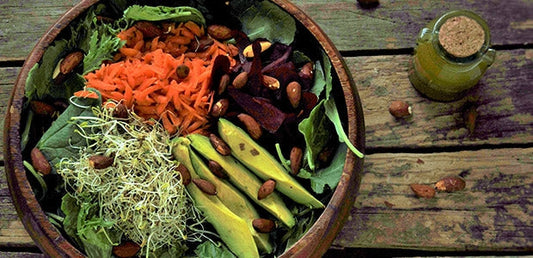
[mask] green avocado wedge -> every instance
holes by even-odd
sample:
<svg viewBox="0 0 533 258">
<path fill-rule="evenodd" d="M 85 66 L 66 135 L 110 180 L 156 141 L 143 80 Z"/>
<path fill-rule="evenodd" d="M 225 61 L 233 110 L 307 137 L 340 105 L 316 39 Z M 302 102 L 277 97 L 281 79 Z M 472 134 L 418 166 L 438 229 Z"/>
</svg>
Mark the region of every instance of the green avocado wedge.
<svg viewBox="0 0 533 258">
<path fill-rule="evenodd" d="M 259 177 L 265 180 L 272 179 L 276 181 L 276 189 L 297 203 L 313 208 L 322 208 L 325 206 L 311 194 L 289 174 L 281 164 L 265 149 L 253 140 L 244 130 L 225 119 L 219 119 L 218 124 L 218 128 L 219 136 L 227 143 L 231 150 L 233 156 Z"/>
<path fill-rule="evenodd" d="M 245 220 L 231 211 L 219 198 L 217 195 L 209 195 L 205 193 L 193 183 L 189 183 L 186 187 L 195 204 L 202 212 L 208 221 L 215 229 L 222 240 L 237 257 L 259 257 L 259 253 L 254 241 L 252 234 Z M 192 178 L 200 178 L 196 172 L 190 158 L 189 152 L 189 148 L 185 145 L 179 143 L 173 147 L 173 155 L 177 161 L 184 165 L 189 171 Z"/>
<path fill-rule="evenodd" d="M 195 151 L 207 159 L 216 161 L 225 169 L 229 177 L 228 180 L 236 187 L 249 197 L 256 204 L 263 208 L 290 228 L 294 226 L 296 222 L 293 215 L 286 205 L 281 197 L 275 192 L 271 193 L 268 197 L 260 200 L 257 197 L 259 189 L 262 184 L 261 180 L 237 161 L 236 159 L 231 156 L 224 156 L 218 153 L 212 146 L 208 137 L 198 134 L 190 134 L 186 137 L 191 141 L 191 145 Z"/>
</svg>

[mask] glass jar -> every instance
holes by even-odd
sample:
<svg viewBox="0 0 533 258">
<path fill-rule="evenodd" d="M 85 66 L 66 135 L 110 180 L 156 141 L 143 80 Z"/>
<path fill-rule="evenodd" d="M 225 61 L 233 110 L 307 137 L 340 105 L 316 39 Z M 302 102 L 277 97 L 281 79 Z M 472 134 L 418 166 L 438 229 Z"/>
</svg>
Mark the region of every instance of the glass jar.
<svg viewBox="0 0 533 258">
<path fill-rule="evenodd" d="M 455 10 L 447 13 L 433 20 L 421 30 L 416 40 L 417 44 L 409 71 L 409 80 L 416 89 L 428 98 L 439 101 L 452 101 L 462 98 L 469 89 L 476 85 L 482 76 L 495 59 L 495 51 L 490 48 L 490 31 L 485 21 L 475 13 L 465 10 Z"/>
</svg>

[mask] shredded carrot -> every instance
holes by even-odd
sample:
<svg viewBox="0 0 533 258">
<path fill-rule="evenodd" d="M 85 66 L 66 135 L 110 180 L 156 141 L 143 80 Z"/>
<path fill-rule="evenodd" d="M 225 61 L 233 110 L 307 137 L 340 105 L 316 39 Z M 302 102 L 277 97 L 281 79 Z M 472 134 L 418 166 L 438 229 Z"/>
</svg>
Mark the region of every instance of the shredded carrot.
<svg viewBox="0 0 533 258">
<path fill-rule="evenodd" d="M 121 32 L 116 36 L 126 41 L 126 45 L 119 50 L 120 54 L 116 62 L 103 64 L 101 68 L 86 75 L 87 87 L 96 89 L 100 91 L 104 102 L 109 99 L 120 101 L 129 108 L 134 110 L 138 115 L 147 119 L 153 118 L 161 122 L 165 129 L 171 134 L 179 133 L 183 134 L 204 132 L 209 125 L 208 113 L 213 104 L 214 94 L 209 88 L 211 71 L 213 66 L 213 60 L 219 55 L 229 56 L 231 66 L 235 65 L 237 61 L 230 57 L 229 48 L 224 44 L 217 41 L 203 52 L 195 52 L 188 49 L 188 44 L 205 34 L 204 28 L 192 22 L 187 22 L 175 25 L 163 39 L 159 37 L 146 40 L 141 31 L 133 27 Z M 182 80 L 176 74 L 176 68 L 183 64 L 190 68 L 189 75 Z"/>
</svg>

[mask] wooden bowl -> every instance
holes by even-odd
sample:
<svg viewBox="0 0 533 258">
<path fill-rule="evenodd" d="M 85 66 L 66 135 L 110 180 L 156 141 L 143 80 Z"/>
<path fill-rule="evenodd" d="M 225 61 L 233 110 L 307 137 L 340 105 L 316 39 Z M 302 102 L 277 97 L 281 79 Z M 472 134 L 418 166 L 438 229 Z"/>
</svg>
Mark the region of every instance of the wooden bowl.
<svg viewBox="0 0 533 258">
<path fill-rule="evenodd" d="M 37 245 L 44 253 L 52 257 L 84 257 L 83 253 L 70 244 L 50 222 L 40 206 L 28 181 L 23 163 L 23 159 L 21 151 L 21 122 L 24 93 L 26 79 L 30 70 L 42 57 L 44 51 L 62 31 L 75 19 L 92 5 L 98 2 L 97 0 L 83 0 L 67 12 L 52 26 L 38 42 L 26 60 L 19 74 L 8 105 L 8 111 L 5 118 L 4 139 L 5 170 L 14 205 L 26 229 Z M 308 232 L 281 256 L 285 257 L 319 257 L 325 253 L 342 227 L 352 206 L 359 188 L 363 164 L 363 160 L 348 152 L 342 175 L 339 183 L 329 202 L 319 218 Z M 333 66 L 334 77 L 338 79 L 342 88 L 346 105 L 346 110 L 341 110 L 346 114 L 348 123 L 347 132 L 350 140 L 359 150 L 364 151 L 364 121 L 361 103 L 353 80 L 340 54 L 330 40 L 314 21 L 294 5 L 286 0 L 271 0 L 294 17 L 318 43 L 328 56 Z"/>
</svg>

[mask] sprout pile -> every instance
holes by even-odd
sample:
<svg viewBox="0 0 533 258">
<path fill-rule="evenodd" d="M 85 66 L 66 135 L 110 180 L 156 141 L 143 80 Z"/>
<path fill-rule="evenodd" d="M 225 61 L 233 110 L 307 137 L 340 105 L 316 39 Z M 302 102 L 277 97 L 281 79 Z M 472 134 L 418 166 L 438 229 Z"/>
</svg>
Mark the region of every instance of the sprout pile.
<svg viewBox="0 0 533 258">
<path fill-rule="evenodd" d="M 117 119 L 112 116 L 112 108 L 93 108 L 96 117 L 75 117 L 84 120 L 78 131 L 88 142 L 88 147 L 80 149 L 80 159 L 65 159 L 60 162 L 58 172 L 64 179 L 67 192 L 80 202 L 99 203 L 99 216 L 106 221 L 112 221 L 117 230 L 124 233 L 126 238 L 135 242 L 148 251 L 158 249 L 164 246 L 182 245 L 186 241 L 199 241 L 203 234 L 201 227 L 203 218 L 193 204 L 183 184 L 180 175 L 176 170 L 176 162 L 172 158 L 172 143 L 160 123 L 143 120 L 132 113 L 125 119 Z M 103 155 L 114 158 L 113 164 L 107 168 L 97 169 L 89 163 L 89 158 L 95 155 Z"/>
</svg>

